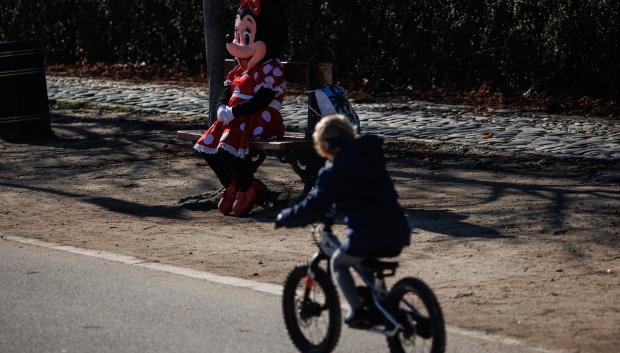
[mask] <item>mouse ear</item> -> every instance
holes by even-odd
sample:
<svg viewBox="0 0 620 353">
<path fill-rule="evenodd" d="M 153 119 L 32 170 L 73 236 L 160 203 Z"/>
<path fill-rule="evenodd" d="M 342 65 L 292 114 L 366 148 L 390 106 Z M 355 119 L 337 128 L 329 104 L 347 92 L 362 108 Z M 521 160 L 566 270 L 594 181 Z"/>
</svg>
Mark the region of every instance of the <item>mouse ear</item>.
<svg viewBox="0 0 620 353">
<path fill-rule="evenodd" d="M 259 16 L 261 8 L 260 0 L 241 0 L 239 8 L 239 10 L 244 7 L 248 7 L 252 13 L 255 17 Z"/>
</svg>

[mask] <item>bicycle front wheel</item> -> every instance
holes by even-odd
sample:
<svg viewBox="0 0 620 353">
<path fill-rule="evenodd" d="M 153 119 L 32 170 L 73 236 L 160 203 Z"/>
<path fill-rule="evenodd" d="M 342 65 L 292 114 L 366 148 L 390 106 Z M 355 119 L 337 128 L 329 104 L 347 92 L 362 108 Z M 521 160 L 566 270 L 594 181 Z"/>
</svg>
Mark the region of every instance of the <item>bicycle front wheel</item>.
<svg viewBox="0 0 620 353">
<path fill-rule="evenodd" d="M 388 309 L 405 329 L 393 337 L 387 337 L 390 353 L 418 352 L 423 353 L 444 353 L 446 343 L 445 326 L 442 312 L 438 302 L 432 290 L 422 281 L 416 278 L 408 277 L 397 282 L 390 291 L 386 305 Z"/>
<path fill-rule="evenodd" d="M 314 277 L 309 276 L 308 272 L 309 264 L 299 264 L 289 274 L 284 284 L 283 299 L 282 305 L 285 324 L 290 337 L 297 348 L 304 353 L 329 353 L 334 349 L 339 339 L 341 328 L 341 314 L 339 301 L 335 286 L 327 273 L 321 268 L 314 269 Z"/>
</svg>

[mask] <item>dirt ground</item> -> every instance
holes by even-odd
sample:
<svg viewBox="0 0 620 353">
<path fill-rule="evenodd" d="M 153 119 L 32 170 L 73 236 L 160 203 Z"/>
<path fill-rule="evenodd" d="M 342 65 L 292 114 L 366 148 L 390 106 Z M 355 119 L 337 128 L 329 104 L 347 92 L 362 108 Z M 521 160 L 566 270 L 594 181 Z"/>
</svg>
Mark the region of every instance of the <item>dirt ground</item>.
<svg viewBox="0 0 620 353">
<path fill-rule="evenodd" d="M 620 345 L 620 184 L 600 176 L 619 170 L 612 164 L 552 160 L 534 156 L 504 155 L 470 149 L 464 156 L 460 147 L 390 144 L 388 157 L 390 170 L 414 231 L 411 245 L 402 256 L 398 276 L 412 275 L 421 277 L 437 292 L 448 325 L 518 338 L 534 346 L 578 352 L 614 352 Z M 144 259 L 274 283 L 282 283 L 288 270 L 314 253 L 309 229 L 274 230 L 272 223 L 277 210 L 259 208 L 248 218 L 224 217 L 215 210 L 189 210 L 178 206 L 179 199 L 219 188 L 210 169 L 199 165 L 190 145 L 175 140 L 176 129 L 205 127 L 199 118 L 115 111 L 111 110 L 56 110 L 51 120 L 57 138 L 20 144 L 0 142 L 0 236 L 21 236 L 136 256 Z M 280 191 L 283 203 L 301 189 L 301 184 L 288 166 L 269 158 L 258 174 L 272 190 Z"/>
</svg>

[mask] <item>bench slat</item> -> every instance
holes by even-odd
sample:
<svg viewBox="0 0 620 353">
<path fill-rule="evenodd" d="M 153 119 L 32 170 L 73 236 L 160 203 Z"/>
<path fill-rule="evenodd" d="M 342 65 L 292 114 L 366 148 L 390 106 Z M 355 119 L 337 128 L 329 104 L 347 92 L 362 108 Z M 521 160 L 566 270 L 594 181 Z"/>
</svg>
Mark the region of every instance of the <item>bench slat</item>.
<svg viewBox="0 0 620 353">
<path fill-rule="evenodd" d="M 286 132 L 283 139 L 268 141 L 252 141 L 250 145 L 251 148 L 261 150 L 286 151 L 312 148 L 312 142 L 304 139 L 304 134 L 297 132 Z M 196 142 L 200 137 L 204 131 L 202 130 L 181 130 L 177 132 L 177 138 L 187 141 Z"/>
</svg>

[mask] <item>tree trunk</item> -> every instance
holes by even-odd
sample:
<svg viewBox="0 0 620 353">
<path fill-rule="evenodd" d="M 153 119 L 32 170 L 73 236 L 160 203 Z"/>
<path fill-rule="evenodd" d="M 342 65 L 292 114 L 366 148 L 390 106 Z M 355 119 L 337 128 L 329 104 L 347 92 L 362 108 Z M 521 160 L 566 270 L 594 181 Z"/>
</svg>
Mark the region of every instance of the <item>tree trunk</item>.
<svg viewBox="0 0 620 353">
<path fill-rule="evenodd" d="M 218 99 L 222 91 L 225 78 L 224 66 L 225 56 L 225 39 L 226 27 L 224 1 L 220 0 L 203 0 L 204 29 L 205 35 L 209 100 L 209 125 L 213 124 L 216 118 L 217 104 Z"/>
</svg>

